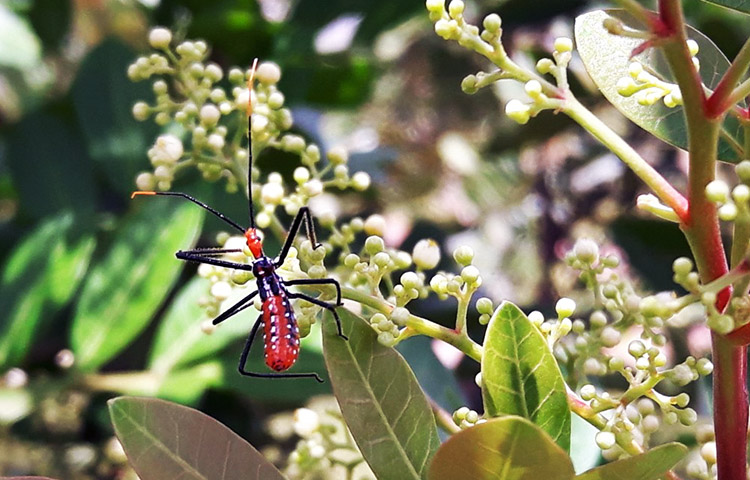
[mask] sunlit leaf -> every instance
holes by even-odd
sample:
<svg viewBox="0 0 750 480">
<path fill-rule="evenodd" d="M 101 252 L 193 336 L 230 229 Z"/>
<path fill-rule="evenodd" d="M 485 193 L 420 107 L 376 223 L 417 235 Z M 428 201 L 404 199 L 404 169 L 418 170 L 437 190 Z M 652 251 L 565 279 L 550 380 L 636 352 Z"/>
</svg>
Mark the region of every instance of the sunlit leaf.
<svg viewBox="0 0 750 480">
<path fill-rule="evenodd" d="M 687 447 L 679 443 L 670 443 L 654 448 L 643 454 L 617 461 L 595 468 L 575 477 L 576 480 L 655 480 L 660 478 L 679 461 L 684 458 L 688 451 Z"/>
<path fill-rule="evenodd" d="M 542 335 L 521 310 L 511 302 L 504 302 L 497 309 L 491 319 L 486 332 L 481 370 L 483 400 L 486 414 L 492 417 L 504 415 L 516 415 L 530 420 L 544 430 L 565 450 L 569 450 L 571 421 L 564 382 L 559 368 Z"/>
<path fill-rule="evenodd" d="M 54 313 L 69 301 L 86 271 L 95 243 L 92 235 L 75 231 L 72 215 L 65 214 L 45 222 L 21 242 L 11 254 L 3 270 L 0 285 L 0 310 L 3 314 L 0 318 L 0 368 L 17 364 L 23 360 L 37 335 L 48 321 L 54 318 Z"/>
<path fill-rule="evenodd" d="M 750 1 L 746 0 L 703 0 L 710 3 L 728 8 L 746 14 L 750 14 Z"/>
<path fill-rule="evenodd" d="M 574 476 L 573 466 L 566 453 L 541 429 L 524 418 L 513 416 L 497 419 L 493 419 L 462 431 L 450 437 L 438 450 L 430 467 L 429 480 L 453 480 L 460 479 L 483 480 L 521 480 L 532 479 L 555 480 L 571 480 Z"/>
<path fill-rule="evenodd" d="M 115 432 L 123 447 L 132 466 L 142 480 L 184 479 L 227 480 L 283 480 L 281 473 L 245 440 L 214 419 L 196 410 L 161 400 L 129 397 L 119 397 L 108 402 L 111 417 Z"/>
<path fill-rule="evenodd" d="M 631 29 L 646 30 L 622 10 L 599 10 L 580 15 L 575 21 L 575 36 L 578 51 L 588 72 L 605 97 L 624 115 L 641 127 L 661 139 L 679 148 L 687 149 L 688 139 L 682 107 L 669 108 L 660 101 L 651 106 L 640 105 L 634 96 L 624 97 L 617 92 L 616 84 L 621 78 L 629 76 L 628 69 L 633 49 L 642 43 L 641 39 L 612 35 L 603 27 L 603 21 L 609 17 L 614 17 Z M 709 89 L 715 87 L 722 75 L 729 68 L 729 61 L 712 41 L 695 29 L 688 27 L 688 37 L 696 41 L 700 49 L 697 56 L 700 61 L 700 74 L 704 83 Z M 734 149 L 743 149 L 743 131 L 738 121 L 729 114 L 722 127 L 731 144 L 723 136 L 720 142 L 718 156 L 720 160 L 736 163 L 744 157 Z M 650 48 L 633 58 L 667 81 L 674 83 L 665 58 L 658 48 Z"/>
<path fill-rule="evenodd" d="M 325 357 L 334 392 L 348 426 L 365 459 L 379 480 L 400 480 L 426 478 L 429 461 L 439 445 L 439 441 L 433 413 L 409 366 L 395 349 L 382 346 L 377 340 L 377 335 L 366 321 L 341 308 L 339 312 L 342 321 L 344 334 L 348 336 L 348 341 L 336 335 L 336 329 L 333 321 L 325 321 L 323 338 Z"/>
<path fill-rule="evenodd" d="M 161 199 L 145 199 L 137 212 L 121 225 L 107 254 L 91 271 L 84 285 L 75 313 L 71 336 L 71 347 L 76 357 L 76 365 L 84 371 L 98 368 L 116 355 L 132 341 L 148 324 L 181 271 L 183 263 L 174 257 L 175 251 L 190 247 L 197 236 L 205 211 L 189 203 L 173 202 Z"/>
</svg>

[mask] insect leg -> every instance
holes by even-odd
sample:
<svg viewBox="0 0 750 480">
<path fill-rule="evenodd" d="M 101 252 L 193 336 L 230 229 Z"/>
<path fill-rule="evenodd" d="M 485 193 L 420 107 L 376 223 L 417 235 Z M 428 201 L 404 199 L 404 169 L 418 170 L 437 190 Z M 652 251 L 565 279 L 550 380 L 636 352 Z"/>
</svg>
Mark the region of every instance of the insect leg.
<svg viewBox="0 0 750 480">
<path fill-rule="evenodd" d="M 274 265 L 278 267 L 283 263 L 303 221 L 305 222 L 306 232 L 308 240 L 310 241 L 314 249 L 316 249 L 322 245 L 317 242 L 314 229 L 313 218 L 307 206 L 303 206 L 299 210 L 293 221 L 284 244 Z"/>
<path fill-rule="evenodd" d="M 288 286 L 299 285 L 314 285 L 331 284 L 335 286 L 337 293 L 336 306 L 342 305 L 341 297 L 342 298 L 340 285 L 338 281 L 332 278 L 324 278 L 322 279 L 307 279 L 285 280 L 283 283 Z"/>
<path fill-rule="evenodd" d="M 196 249 L 192 250 L 180 250 L 174 254 L 177 258 L 182 260 L 213 265 L 223 267 L 249 271 L 252 271 L 252 265 L 235 262 L 214 258 L 210 255 L 239 252 L 241 250 L 229 249 L 231 250 L 217 249 Z"/>
<path fill-rule="evenodd" d="M 315 378 L 319 383 L 323 383 L 323 380 L 315 373 L 278 373 L 280 372 L 269 373 L 251 372 L 246 370 L 245 367 L 253 341 L 262 322 L 262 316 L 259 316 L 248 337 L 240 357 L 238 368 L 239 373 L 245 376 L 264 378 Z"/>
<path fill-rule="evenodd" d="M 225 320 L 247 308 L 253 305 L 252 300 L 259 292 L 256 290 L 239 301 L 215 318 L 213 319 L 212 324 L 217 325 Z"/>
<path fill-rule="evenodd" d="M 341 322 L 339 317 L 336 311 L 336 306 L 326 302 L 302 293 L 294 292 L 289 292 L 288 294 L 289 298 L 300 298 L 319 306 L 328 310 L 332 313 L 337 326 L 338 336 L 346 340 L 348 340 L 347 336 L 343 334 Z"/>
</svg>

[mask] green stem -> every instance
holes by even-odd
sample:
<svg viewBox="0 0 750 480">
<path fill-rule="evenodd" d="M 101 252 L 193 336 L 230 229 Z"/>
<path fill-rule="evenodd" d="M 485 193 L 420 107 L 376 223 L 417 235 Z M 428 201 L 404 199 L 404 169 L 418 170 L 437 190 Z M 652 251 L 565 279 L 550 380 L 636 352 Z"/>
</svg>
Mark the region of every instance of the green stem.
<svg viewBox="0 0 750 480">
<path fill-rule="evenodd" d="M 578 123 L 614 153 L 642 180 L 651 188 L 661 201 L 673 209 L 680 219 L 684 220 L 687 216 L 687 202 L 684 196 L 679 192 L 657 171 L 650 165 L 623 139 L 613 131 L 601 120 L 573 97 L 569 96 L 564 102 L 563 111 L 565 113 Z"/>
<path fill-rule="evenodd" d="M 410 314 L 406 324 L 407 329 L 411 330 L 423 335 L 443 341 L 455 347 L 477 362 L 481 362 L 483 350 L 481 346 L 470 339 L 467 335 L 461 334 L 455 330 L 443 326 L 418 316 Z M 386 315 L 390 315 L 394 307 L 385 301 L 374 297 L 368 294 L 349 287 L 342 287 L 342 296 L 347 299 L 352 300 L 366 306 Z"/>
</svg>

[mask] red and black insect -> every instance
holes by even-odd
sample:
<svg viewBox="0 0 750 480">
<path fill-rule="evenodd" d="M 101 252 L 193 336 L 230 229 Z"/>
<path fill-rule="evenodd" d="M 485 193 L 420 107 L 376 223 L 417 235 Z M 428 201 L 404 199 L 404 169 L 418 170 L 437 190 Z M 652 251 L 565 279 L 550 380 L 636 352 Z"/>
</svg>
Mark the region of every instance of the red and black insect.
<svg viewBox="0 0 750 480">
<path fill-rule="evenodd" d="M 290 368 L 298 359 L 300 344 L 299 330 L 290 299 L 300 298 L 330 311 L 337 325 L 338 335 L 346 340 L 336 308 L 341 305 L 341 287 L 334 278 L 283 280 L 276 271 L 283 263 L 303 222 L 305 226 L 307 237 L 315 249 L 323 246 L 316 241 L 312 216 L 307 206 L 300 208 L 293 221 L 280 253 L 275 260 L 263 253 L 262 241 L 255 225 L 252 196 L 249 194 L 249 228 L 244 228 L 218 211 L 187 194 L 176 192 L 136 191 L 131 195 L 158 195 L 182 197 L 200 206 L 241 232 L 254 259 L 251 265 L 224 260 L 216 257 L 224 254 L 242 252 L 238 249 L 203 248 L 176 251 L 176 257 L 182 260 L 242 270 L 251 271 L 256 279 L 257 290 L 246 296 L 215 318 L 213 324 L 218 324 L 253 305 L 254 298 L 259 295 L 262 302 L 262 311 L 250 332 L 241 355 L 238 370 L 244 376 L 271 378 L 288 378 L 311 377 L 322 383 L 321 378 L 315 373 L 281 373 Z M 263 325 L 265 363 L 274 373 L 249 372 L 245 367 L 253 341 L 261 325 Z M 332 284 L 337 291 L 336 303 L 332 304 L 299 292 L 290 292 L 286 287 L 298 285 L 319 285 Z M 252 150 L 251 124 L 252 120 L 252 100 L 248 100 L 248 136 L 250 144 L 248 148 L 248 188 L 251 194 Z M 255 63 L 247 86 L 252 90 Z"/>
</svg>

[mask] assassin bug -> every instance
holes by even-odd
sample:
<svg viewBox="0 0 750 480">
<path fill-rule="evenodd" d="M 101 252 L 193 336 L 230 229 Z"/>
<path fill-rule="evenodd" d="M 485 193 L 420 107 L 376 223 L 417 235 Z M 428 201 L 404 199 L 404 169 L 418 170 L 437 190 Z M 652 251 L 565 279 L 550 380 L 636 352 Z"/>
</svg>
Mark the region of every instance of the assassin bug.
<svg viewBox="0 0 750 480">
<path fill-rule="evenodd" d="M 338 335 L 346 340 L 336 308 L 341 305 L 341 286 L 334 278 L 283 280 L 276 271 L 283 263 L 301 226 L 305 223 L 306 235 L 315 249 L 323 246 L 316 241 L 312 215 L 305 205 L 296 214 L 278 257 L 273 259 L 264 253 L 261 238 L 255 224 L 252 195 L 249 195 L 249 228 L 244 228 L 218 211 L 189 195 L 177 192 L 135 191 L 130 198 L 140 195 L 157 195 L 181 197 L 205 209 L 243 234 L 254 261 L 250 265 L 216 258 L 224 254 L 242 252 L 238 249 L 202 248 L 175 252 L 177 258 L 186 261 L 207 264 L 252 272 L 256 280 L 257 290 L 244 297 L 213 320 L 213 324 L 217 325 L 253 305 L 254 298 L 259 295 L 262 303 L 261 313 L 252 328 L 243 349 L 238 367 L 240 374 L 252 377 L 275 378 L 288 378 L 311 377 L 322 383 L 321 378 L 315 373 L 282 373 L 295 363 L 299 355 L 300 339 L 298 326 L 290 300 L 296 298 L 303 299 L 330 311 L 337 325 Z M 249 372 L 245 367 L 252 344 L 261 325 L 263 325 L 265 363 L 274 373 Z M 298 285 L 327 285 L 334 285 L 337 294 L 335 305 L 302 293 L 289 291 L 286 287 Z M 251 134 L 252 118 L 252 99 L 248 99 L 248 190 L 252 193 L 252 138 Z M 248 87 L 252 92 L 254 75 L 257 63 L 257 58 L 251 70 Z"/>
</svg>

